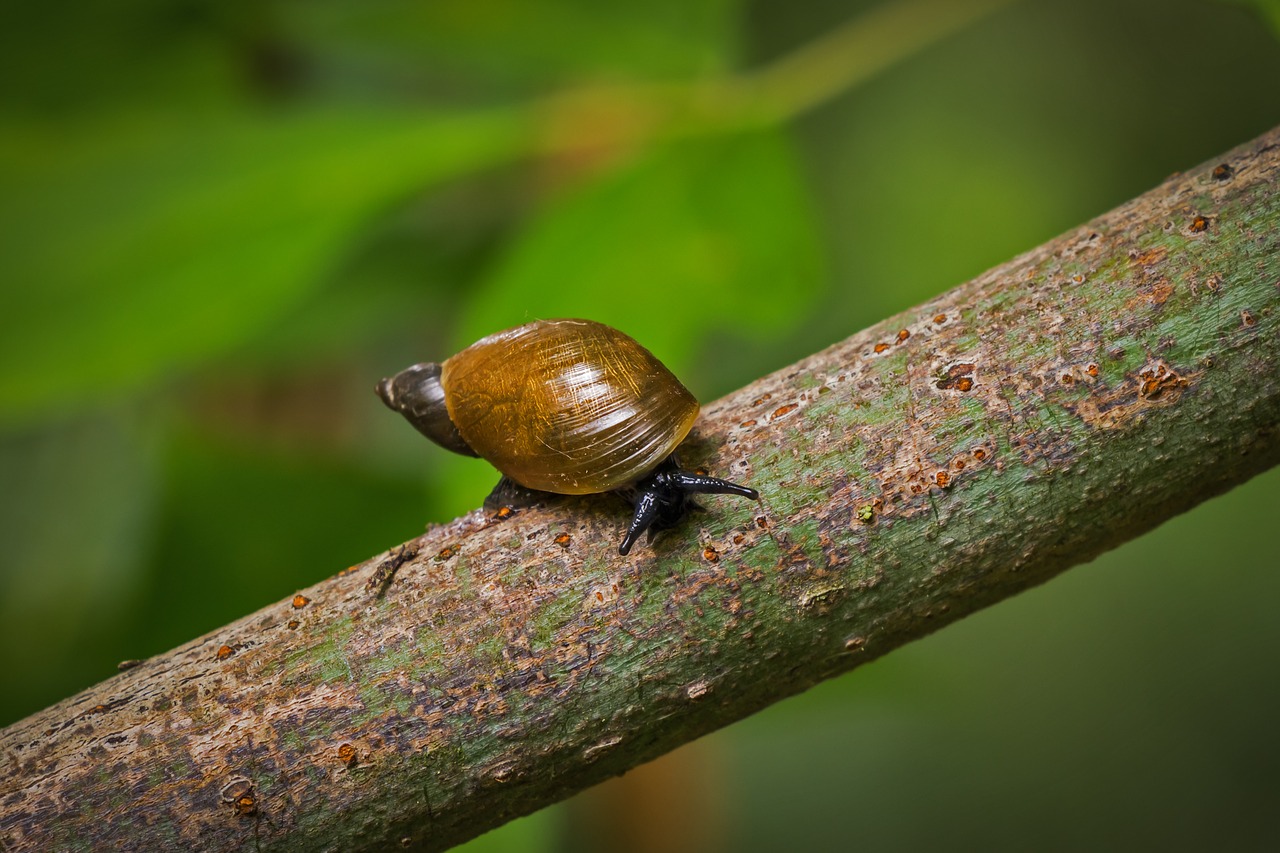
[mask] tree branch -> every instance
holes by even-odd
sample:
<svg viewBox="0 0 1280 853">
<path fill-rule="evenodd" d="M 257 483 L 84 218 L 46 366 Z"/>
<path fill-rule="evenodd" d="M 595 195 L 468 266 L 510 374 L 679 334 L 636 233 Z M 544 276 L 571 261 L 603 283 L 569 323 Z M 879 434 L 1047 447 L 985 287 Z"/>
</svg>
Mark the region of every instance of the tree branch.
<svg viewBox="0 0 1280 853">
<path fill-rule="evenodd" d="M 443 849 L 571 794 L 1079 564 L 1275 464 L 1280 455 L 1280 133 L 1278 129 L 928 303 L 763 379 L 707 407 L 683 457 L 763 492 L 758 507 L 730 497 L 707 500 L 710 511 L 623 559 L 615 552 L 626 509 L 605 498 L 573 499 L 503 517 L 475 512 L 171 652 L 131 669 L 0 732 L 0 838 L 6 850 L 179 848 L 289 850 Z"/>
</svg>

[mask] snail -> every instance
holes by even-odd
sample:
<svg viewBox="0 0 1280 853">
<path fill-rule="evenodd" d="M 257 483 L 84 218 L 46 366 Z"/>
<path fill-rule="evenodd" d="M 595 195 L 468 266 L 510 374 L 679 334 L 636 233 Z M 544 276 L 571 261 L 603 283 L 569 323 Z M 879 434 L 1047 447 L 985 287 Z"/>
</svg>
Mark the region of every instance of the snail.
<svg viewBox="0 0 1280 853">
<path fill-rule="evenodd" d="M 539 492 L 573 495 L 615 492 L 631 503 L 634 513 L 618 552 L 626 556 L 641 534 L 675 526 L 691 509 L 700 509 L 691 497 L 700 493 L 739 495 L 757 501 L 757 490 L 681 468 L 674 452 L 688 434 L 700 410 L 697 400 L 659 360 L 633 339 L 614 328 L 586 319 L 541 320 L 487 336 L 442 363 L 416 364 L 377 384 L 377 393 L 388 407 L 402 414 L 423 435 L 452 452 L 485 459 L 504 475 L 485 504 L 498 503 L 525 490 L 526 501 L 536 500 Z"/>
</svg>

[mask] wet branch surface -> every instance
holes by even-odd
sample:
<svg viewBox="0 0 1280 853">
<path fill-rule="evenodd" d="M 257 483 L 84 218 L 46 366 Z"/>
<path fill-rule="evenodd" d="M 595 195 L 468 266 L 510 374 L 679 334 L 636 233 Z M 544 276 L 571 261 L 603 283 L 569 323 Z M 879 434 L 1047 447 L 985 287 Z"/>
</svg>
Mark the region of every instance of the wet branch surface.
<svg viewBox="0 0 1280 853">
<path fill-rule="evenodd" d="M 708 510 L 622 559 L 615 552 L 627 509 L 608 499 L 572 499 L 514 513 L 474 512 L 165 655 L 157 656 L 0 732 L 0 846 L 5 850 L 101 849 L 322 850 L 443 849 L 596 783 L 1081 563 L 1269 467 L 1280 459 L 1280 134 L 1279 128 L 997 269 L 710 405 L 681 453 L 685 462 L 761 489 L 761 502 L 709 497 Z"/>
</svg>

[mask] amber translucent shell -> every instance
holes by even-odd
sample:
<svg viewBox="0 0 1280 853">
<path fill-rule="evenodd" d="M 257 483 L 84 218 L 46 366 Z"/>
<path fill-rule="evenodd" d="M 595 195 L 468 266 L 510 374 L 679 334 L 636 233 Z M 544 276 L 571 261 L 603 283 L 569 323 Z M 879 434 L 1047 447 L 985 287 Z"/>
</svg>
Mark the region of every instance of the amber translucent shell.
<svg viewBox="0 0 1280 853">
<path fill-rule="evenodd" d="M 664 365 L 632 338 L 608 326 L 585 320 L 546 320 L 487 336 L 443 363 L 441 378 L 450 417 L 469 446 L 506 476 L 529 488 L 565 494 L 589 494 L 622 487 L 650 472 L 685 439 L 700 409 L 695 398 Z"/>
</svg>

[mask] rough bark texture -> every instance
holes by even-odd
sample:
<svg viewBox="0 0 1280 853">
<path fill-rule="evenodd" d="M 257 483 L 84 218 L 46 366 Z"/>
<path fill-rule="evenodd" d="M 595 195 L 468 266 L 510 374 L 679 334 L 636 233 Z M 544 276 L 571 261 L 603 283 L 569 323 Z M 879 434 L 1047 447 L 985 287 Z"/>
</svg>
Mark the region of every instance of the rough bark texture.
<svg viewBox="0 0 1280 853">
<path fill-rule="evenodd" d="M 573 499 L 507 516 L 475 512 L 163 656 L 149 660 L 0 733 L 0 840 L 6 850 L 96 849 L 309 850 L 442 849 L 582 789 L 1080 563 L 1272 465 L 1280 458 L 1280 128 L 938 298 L 708 406 L 682 456 L 763 492 L 759 506 L 734 498 L 707 499 L 710 510 L 624 559 L 615 553 L 626 510 L 608 499 Z M 390 581 L 388 559 L 404 562 Z"/>
</svg>

